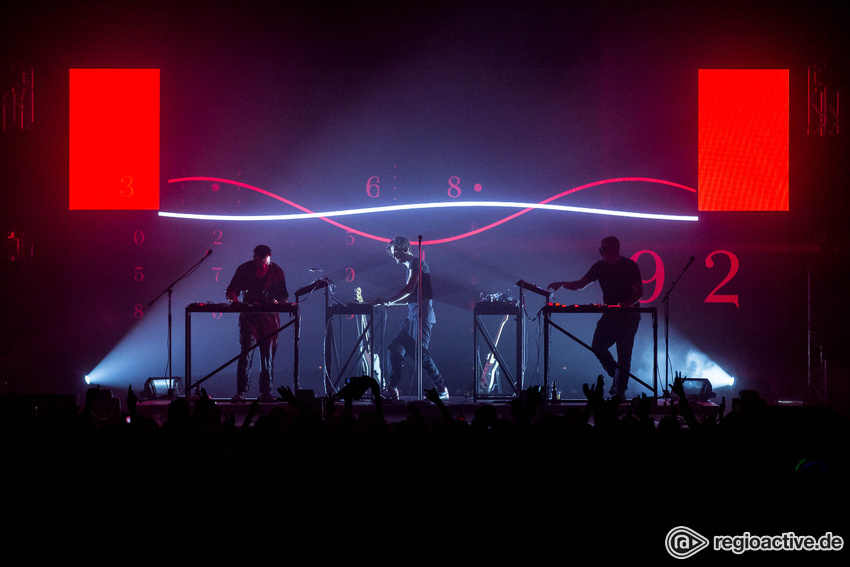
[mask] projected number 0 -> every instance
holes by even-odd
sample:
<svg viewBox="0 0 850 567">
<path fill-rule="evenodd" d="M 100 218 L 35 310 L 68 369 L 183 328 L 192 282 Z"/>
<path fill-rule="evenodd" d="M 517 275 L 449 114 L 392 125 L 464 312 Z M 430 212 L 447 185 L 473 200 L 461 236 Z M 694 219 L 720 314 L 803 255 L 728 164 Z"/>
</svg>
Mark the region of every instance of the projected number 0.
<svg viewBox="0 0 850 567">
<path fill-rule="evenodd" d="M 724 250 L 716 250 L 708 255 L 705 261 L 706 268 L 713 268 L 715 264 L 714 257 L 719 254 L 728 257 L 730 262 L 729 271 L 719 284 L 711 291 L 704 301 L 706 303 L 732 303 L 739 308 L 738 294 L 717 294 L 719 290 L 731 281 L 738 271 L 739 267 L 739 260 L 734 253 Z M 658 298 L 664 286 L 665 272 L 663 261 L 656 252 L 649 250 L 640 250 L 630 258 L 635 261 L 644 254 L 649 254 L 654 259 L 655 269 L 653 276 L 646 280 L 642 280 L 644 284 L 654 283 L 653 294 L 647 299 L 642 299 L 639 303 L 650 303 Z"/>
</svg>

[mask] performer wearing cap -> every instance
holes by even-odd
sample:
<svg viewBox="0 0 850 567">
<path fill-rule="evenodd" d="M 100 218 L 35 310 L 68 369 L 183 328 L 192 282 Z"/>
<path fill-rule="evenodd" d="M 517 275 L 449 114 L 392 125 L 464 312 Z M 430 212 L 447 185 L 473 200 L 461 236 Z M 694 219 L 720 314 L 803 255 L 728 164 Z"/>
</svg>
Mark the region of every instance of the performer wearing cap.
<svg viewBox="0 0 850 567">
<path fill-rule="evenodd" d="M 259 349 L 261 368 L 259 385 L 260 389 L 259 402 L 273 402 L 273 363 L 278 341 L 277 333 L 257 346 L 258 341 L 280 329 L 279 313 L 239 313 L 239 339 L 242 352 L 237 363 L 237 393 L 231 400 L 237 402 L 245 402 L 245 394 L 250 388 L 250 374 L 255 346 Z M 258 245 L 253 252 L 253 260 L 244 263 L 239 266 L 226 290 L 226 297 L 229 301 L 238 302 L 240 293 L 245 304 L 263 306 L 285 302 L 288 298 L 284 272 L 280 266 L 271 261 L 271 249 L 265 245 Z"/>
</svg>

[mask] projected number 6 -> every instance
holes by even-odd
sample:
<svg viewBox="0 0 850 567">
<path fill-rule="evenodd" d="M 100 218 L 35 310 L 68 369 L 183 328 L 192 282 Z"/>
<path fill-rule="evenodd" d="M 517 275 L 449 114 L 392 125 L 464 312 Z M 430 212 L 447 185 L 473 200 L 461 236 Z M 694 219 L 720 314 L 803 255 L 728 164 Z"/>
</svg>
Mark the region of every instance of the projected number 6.
<svg viewBox="0 0 850 567">
<path fill-rule="evenodd" d="M 380 185 L 379 187 L 380 179 L 378 176 L 372 176 L 367 180 L 366 187 L 366 191 L 367 195 L 371 198 L 375 198 L 379 197 L 380 193 Z"/>
</svg>

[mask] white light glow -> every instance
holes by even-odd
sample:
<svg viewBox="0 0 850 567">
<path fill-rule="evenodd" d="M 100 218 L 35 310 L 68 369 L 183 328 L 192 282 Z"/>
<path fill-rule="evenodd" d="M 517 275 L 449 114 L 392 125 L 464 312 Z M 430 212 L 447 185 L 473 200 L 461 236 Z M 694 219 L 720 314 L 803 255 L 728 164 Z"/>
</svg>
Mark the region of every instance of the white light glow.
<svg viewBox="0 0 850 567">
<path fill-rule="evenodd" d="M 449 202 L 421 203 L 362 208 L 321 212 L 283 214 L 279 215 L 230 215 L 181 213 L 160 211 L 158 215 L 164 217 L 198 220 L 235 221 L 282 221 L 371 214 L 399 211 L 446 208 L 459 208 L 463 207 L 488 208 L 536 209 L 578 213 L 658 220 L 693 222 L 699 221 L 697 216 L 648 213 L 624 211 L 539 203 L 492 201 L 462 202 Z"/>
<path fill-rule="evenodd" d="M 685 358 L 685 368 L 681 371 L 684 376 L 692 378 L 703 378 L 708 379 L 714 389 L 727 386 L 733 386 L 735 382 L 735 378 L 731 376 L 704 354 L 693 349 L 690 349 Z"/>
</svg>

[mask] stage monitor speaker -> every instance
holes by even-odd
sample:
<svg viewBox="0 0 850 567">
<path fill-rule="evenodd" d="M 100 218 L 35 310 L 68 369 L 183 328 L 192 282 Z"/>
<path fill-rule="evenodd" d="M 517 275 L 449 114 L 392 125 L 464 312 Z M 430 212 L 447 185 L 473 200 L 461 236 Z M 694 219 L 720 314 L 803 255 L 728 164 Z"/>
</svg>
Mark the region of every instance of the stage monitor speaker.
<svg viewBox="0 0 850 567">
<path fill-rule="evenodd" d="M 704 378 L 683 378 L 683 387 L 686 399 L 705 402 L 712 398 L 716 397 L 716 393 L 713 392 L 711 384 L 709 380 Z"/>
<path fill-rule="evenodd" d="M 176 397 L 182 397 L 184 393 L 182 379 L 178 377 L 174 378 L 160 377 L 150 377 L 145 381 L 143 396 L 146 399 L 166 399 Z"/>
</svg>

